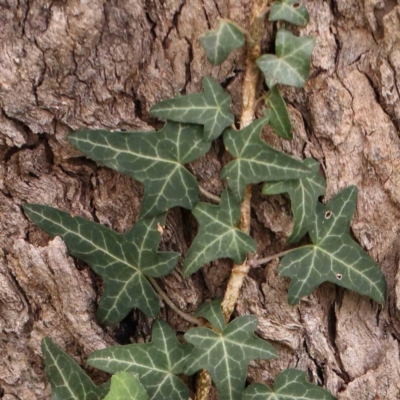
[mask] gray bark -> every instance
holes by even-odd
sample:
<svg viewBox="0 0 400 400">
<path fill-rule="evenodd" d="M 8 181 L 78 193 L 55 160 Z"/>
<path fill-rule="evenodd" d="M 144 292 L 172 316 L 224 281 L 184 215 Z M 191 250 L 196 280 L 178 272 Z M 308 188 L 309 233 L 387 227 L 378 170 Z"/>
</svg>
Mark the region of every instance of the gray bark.
<svg viewBox="0 0 400 400">
<path fill-rule="evenodd" d="M 244 50 L 238 50 L 220 67 L 209 66 L 197 38 L 222 16 L 247 26 L 251 0 L 12 0 L 0 0 L 0 151 L 3 161 L 0 165 L 0 382 L 5 399 L 48 399 L 50 390 L 44 374 L 39 340 L 48 335 L 83 365 L 88 353 L 110 344 L 149 339 L 150 322 L 135 310 L 117 329 L 100 327 L 95 318 L 96 305 L 103 283 L 83 264 L 69 257 L 60 238 L 51 240 L 25 217 L 20 207 L 23 202 L 44 203 L 102 223 L 120 232 L 129 229 L 137 218 L 142 192 L 141 184 L 87 160 L 66 141 L 68 131 L 79 127 L 151 130 L 161 125 L 149 116 L 149 108 L 157 101 L 178 94 L 201 90 L 201 78 L 208 74 L 225 83 L 233 98 L 235 112 L 240 115 L 240 97 L 244 66 Z M 257 334 L 273 343 L 280 353 L 277 361 L 252 363 L 248 380 L 270 383 L 285 367 L 298 367 L 308 372 L 310 379 L 325 386 L 341 400 L 400 400 L 399 320 L 400 292 L 398 225 L 400 214 L 400 0 L 307 0 L 311 23 L 300 32 L 317 37 L 310 79 L 303 90 L 285 89 L 284 94 L 290 109 L 295 139 L 284 143 L 266 129 L 265 140 L 297 157 L 314 157 L 321 163 L 328 183 L 328 198 L 350 184 L 359 186 L 358 206 L 351 228 L 356 239 L 381 266 L 389 286 L 388 303 L 383 308 L 363 297 L 326 283 L 295 307 L 286 304 L 288 281 L 277 276 L 277 262 L 251 272 L 243 289 L 236 313 L 253 313 L 261 319 Z M 289 203 L 283 196 L 261 197 L 259 187 L 254 188 L 252 232 L 258 243 L 260 256 L 282 251 L 292 226 Z M 166 291 L 181 308 L 191 313 L 204 299 L 223 295 L 230 269 L 229 261 L 221 260 L 204 267 L 199 273 L 184 281 L 177 271 L 161 281 Z M 162 246 L 185 254 L 197 227 L 189 212 L 175 209 L 170 214 Z M 208 155 L 189 166 L 203 186 L 216 194 L 223 188 L 218 173 L 227 159 L 219 140 Z M 181 333 L 189 326 L 164 306 L 162 314 Z M 89 370 L 97 383 L 105 379 L 104 374 Z"/>
</svg>

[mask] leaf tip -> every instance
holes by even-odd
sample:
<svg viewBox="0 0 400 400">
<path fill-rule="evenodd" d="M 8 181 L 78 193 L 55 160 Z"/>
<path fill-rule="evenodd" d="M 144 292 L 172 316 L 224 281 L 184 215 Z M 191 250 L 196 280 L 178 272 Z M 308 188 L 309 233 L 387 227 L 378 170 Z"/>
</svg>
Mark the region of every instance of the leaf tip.
<svg viewBox="0 0 400 400">
<path fill-rule="evenodd" d="M 23 203 L 21 206 L 24 212 L 29 213 L 31 209 L 31 204 L 29 203 Z"/>
</svg>

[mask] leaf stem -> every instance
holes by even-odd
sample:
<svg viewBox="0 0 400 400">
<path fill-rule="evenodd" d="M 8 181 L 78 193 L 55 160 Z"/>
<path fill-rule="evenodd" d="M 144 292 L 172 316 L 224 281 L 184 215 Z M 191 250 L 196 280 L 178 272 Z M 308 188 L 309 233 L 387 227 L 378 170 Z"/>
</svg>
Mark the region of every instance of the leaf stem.
<svg viewBox="0 0 400 400">
<path fill-rule="evenodd" d="M 276 254 L 259 259 L 254 258 L 249 261 L 249 262 L 250 267 L 256 267 L 269 262 L 273 260 L 278 258 L 278 259 L 295 250 L 300 249 L 298 248 L 294 248 Z"/>
<path fill-rule="evenodd" d="M 204 188 L 200 186 L 199 187 L 200 193 L 210 200 L 218 204 L 219 204 L 221 200 L 219 196 L 215 195 L 212 193 L 208 191 Z"/>
<path fill-rule="evenodd" d="M 262 101 L 267 99 L 268 93 L 266 93 L 264 94 L 257 99 L 256 100 L 254 104 L 254 112 L 258 111 L 257 110 L 257 108 Z"/>
<path fill-rule="evenodd" d="M 253 258 L 253 259 L 249 261 L 250 266 L 252 267 L 256 267 L 260 265 L 265 264 L 276 258 L 280 258 L 296 250 L 315 247 L 316 246 L 312 244 L 309 244 L 294 248 L 263 258 L 259 259 Z"/>
<path fill-rule="evenodd" d="M 154 288 L 167 305 L 176 313 L 189 323 L 194 324 L 199 326 L 203 326 L 204 322 L 198 318 L 194 317 L 187 313 L 179 309 L 172 301 L 169 297 L 158 284 L 156 280 L 155 279 L 151 277 L 147 277 L 147 278 L 150 282 Z"/>
<path fill-rule="evenodd" d="M 271 6 L 267 4 L 261 12 L 259 13 L 258 18 L 263 18 L 270 12 Z"/>
</svg>

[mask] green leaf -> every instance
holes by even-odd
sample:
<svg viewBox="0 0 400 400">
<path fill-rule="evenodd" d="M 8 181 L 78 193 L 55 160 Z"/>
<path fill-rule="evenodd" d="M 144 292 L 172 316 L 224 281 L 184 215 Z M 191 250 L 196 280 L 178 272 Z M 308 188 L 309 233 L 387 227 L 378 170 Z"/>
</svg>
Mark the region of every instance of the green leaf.
<svg viewBox="0 0 400 400">
<path fill-rule="evenodd" d="M 256 120 L 247 127 L 239 131 L 231 129 L 227 130 L 224 134 L 224 142 L 225 146 L 231 155 L 236 159 L 225 166 L 222 171 L 221 176 L 228 181 L 229 187 L 238 198 L 242 199 L 244 194 L 245 185 L 269 181 L 276 181 L 300 178 L 310 173 L 309 169 L 300 161 L 296 160 L 285 154 L 274 149 L 268 145 L 260 138 L 260 134 L 263 128 L 268 122 L 268 117 Z"/>
<path fill-rule="evenodd" d="M 158 253 L 157 248 L 162 237 L 156 228 L 165 223 L 165 214 L 160 216 L 149 219 L 139 220 L 131 230 L 125 234 L 119 234 L 104 226 L 84 219 L 80 217 L 73 217 L 67 213 L 51 207 L 32 204 L 25 204 L 24 209 L 27 214 L 39 227 L 52 236 L 60 236 L 65 242 L 71 255 L 85 261 L 98 274 L 104 279 L 105 285 L 104 293 L 101 298 L 97 315 L 101 323 L 108 324 L 113 324 L 122 320 L 135 306 L 148 316 L 153 317 L 157 316 L 160 310 L 158 297 L 145 276 L 158 277 L 167 275 L 175 266 L 179 257 L 179 253 L 165 252 Z"/>
<path fill-rule="evenodd" d="M 266 100 L 266 105 L 270 112 L 270 118 L 269 123 L 275 131 L 276 134 L 284 139 L 292 139 L 291 127 L 291 123 L 288 111 L 284 100 L 277 86 L 271 88 Z"/>
<path fill-rule="evenodd" d="M 295 25 L 303 26 L 308 24 L 309 20 L 309 14 L 302 0 L 283 0 L 279 1 L 276 1 L 272 4 L 269 15 L 269 20 L 272 21 L 282 20 L 286 21 Z"/>
<path fill-rule="evenodd" d="M 245 42 L 245 38 L 243 32 L 232 22 L 220 19 L 218 28 L 215 30 L 209 31 L 200 37 L 200 41 L 206 53 L 209 62 L 214 65 L 218 65 L 225 61 L 231 52 L 236 49 L 243 46 Z"/>
<path fill-rule="evenodd" d="M 320 175 L 319 170 L 320 166 L 318 162 L 309 158 L 302 162 L 313 172 L 300 179 L 284 181 L 268 184 L 263 187 L 262 194 L 269 195 L 278 194 L 288 192 L 291 199 L 292 205 L 292 210 L 294 218 L 294 226 L 293 231 L 288 240 L 289 243 L 297 243 L 307 232 L 311 222 L 310 216 L 314 214 L 319 196 L 325 195 L 326 189 L 326 183 L 324 178 Z"/>
<path fill-rule="evenodd" d="M 357 197 L 357 190 L 356 186 L 351 186 L 338 194 L 325 206 L 319 203 L 314 214 L 311 218 L 311 225 L 309 232 L 313 245 L 301 247 L 288 254 L 282 259 L 279 271 L 280 275 L 292 278 L 289 290 L 289 304 L 296 304 L 301 297 L 309 295 L 317 286 L 326 281 L 332 282 L 363 295 L 367 295 L 379 303 L 384 303 L 386 295 L 386 283 L 383 275 L 378 266 L 351 237 L 349 230 L 350 223 L 355 209 Z"/>
<path fill-rule="evenodd" d="M 45 360 L 45 368 L 46 374 L 50 382 L 52 390 L 51 400 L 102 400 L 108 391 L 108 385 L 96 386 L 75 361 L 74 359 L 57 347 L 50 338 L 47 337 L 42 340 L 42 350 Z"/>
<path fill-rule="evenodd" d="M 257 59 L 257 64 L 265 76 L 266 83 L 270 89 L 277 84 L 290 85 L 299 88 L 303 87 L 308 77 L 310 68 L 311 57 L 315 42 L 315 39 L 311 37 L 297 37 L 290 32 L 284 29 L 280 29 L 277 34 L 275 43 L 276 49 L 276 55 L 266 54 Z"/>
<path fill-rule="evenodd" d="M 204 125 L 204 140 L 210 142 L 219 137 L 226 127 L 230 126 L 234 121 L 234 116 L 230 110 L 231 96 L 224 91 L 217 81 L 210 77 L 203 77 L 203 84 L 204 92 L 175 97 L 175 98 L 162 101 L 156 104 L 151 108 L 150 112 L 153 116 L 178 122 L 190 123 Z"/>
<path fill-rule="evenodd" d="M 209 302 L 206 302 L 200 305 L 196 313 L 196 317 L 203 317 L 208 320 L 211 324 L 213 326 L 221 331 L 223 331 L 226 325 L 225 322 L 221 307 L 222 300 L 220 297 Z"/>
<path fill-rule="evenodd" d="M 249 386 L 245 391 L 243 396 L 243 400 L 335 400 L 335 397 L 327 391 L 322 388 L 307 382 L 305 372 L 293 369 L 289 369 L 282 372 L 277 378 L 274 385 L 274 390 L 263 384 L 254 384 Z"/>
<path fill-rule="evenodd" d="M 188 391 L 185 385 L 176 375 L 184 372 L 184 366 L 187 358 L 194 347 L 180 344 L 175 335 L 175 332 L 163 321 L 157 320 L 153 322 L 152 337 L 152 342 L 144 344 L 135 344 L 111 347 L 92 353 L 87 361 L 89 365 L 110 373 L 115 373 L 119 371 L 134 372 L 138 374 L 141 382 L 149 396 L 150 400 L 163 400 L 167 399 L 182 400 L 188 400 Z"/>
<path fill-rule="evenodd" d="M 147 393 L 144 388 L 135 374 L 124 372 L 119 372 L 111 378 L 111 387 L 110 391 L 104 400 L 149 400 Z"/>
<path fill-rule="evenodd" d="M 206 369 L 210 374 L 219 392 L 220 400 L 241 400 L 247 376 L 247 368 L 251 360 L 260 359 L 271 359 L 276 357 L 276 352 L 270 344 L 254 335 L 254 330 L 256 329 L 258 321 L 256 317 L 252 316 L 242 316 L 233 320 L 221 333 L 217 333 L 207 328 L 202 327 L 198 328 L 193 328 L 186 332 L 185 337 L 186 341 L 194 345 L 195 349 L 190 355 L 187 361 L 186 374 L 191 375 L 201 369 Z"/>
<path fill-rule="evenodd" d="M 183 275 L 186 277 L 195 272 L 205 264 L 213 260 L 228 257 L 232 259 L 239 264 L 243 262 L 248 252 L 255 252 L 257 248 L 255 241 L 249 236 L 237 228 L 240 220 L 240 201 L 229 191 L 225 190 L 222 194 L 221 201 L 218 206 L 202 203 L 197 204 L 193 212 L 199 224 L 199 231 L 188 252 L 183 267 Z"/>
<path fill-rule="evenodd" d="M 142 204 L 141 217 L 151 217 L 163 213 L 170 208 L 177 206 L 192 209 L 197 202 L 199 191 L 197 181 L 187 170 L 183 165 L 193 161 L 206 153 L 210 147 L 210 143 L 205 143 L 202 139 L 202 130 L 199 126 L 191 125 L 185 125 L 169 122 L 158 132 L 112 132 L 101 130 L 82 130 L 74 132 L 68 136 L 69 141 L 90 158 L 108 167 L 121 172 L 144 183 L 145 192 Z"/>
</svg>

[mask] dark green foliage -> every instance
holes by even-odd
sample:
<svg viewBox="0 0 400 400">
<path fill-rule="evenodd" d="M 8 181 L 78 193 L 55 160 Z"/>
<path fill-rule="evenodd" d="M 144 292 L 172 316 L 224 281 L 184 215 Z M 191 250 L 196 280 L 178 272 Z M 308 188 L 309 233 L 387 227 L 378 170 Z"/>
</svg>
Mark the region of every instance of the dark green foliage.
<svg viewBox="0 0 400 400">
<path fill-rule="evenodd" d="M 174 268 L 179 257 L 178 253 L 166 252 L 158 253 L 157 250 L 161 237 L 157 227 L 165 224 L 165 214 L 154 218 L 141 220 L 127 234 L 119 234 L 102 225 L 77 217 L 73 217 L 69 214 L 48 206 L 29 204 L 25 204 L 24 209 L 27 214 L 36 224 L 50 235 L 62 237 L 72 255 L 88 263 L 94 271 L 104 279 L 105 289 L 101 298 L 97 315 L 100 322 L 107 324 L 113 324 L 122 320 L 135 306 L 149 316 L 155 317 L 160 313 L 159 301 L 146 276 L 153 277 L 165 276 Z"/>
</svg>

